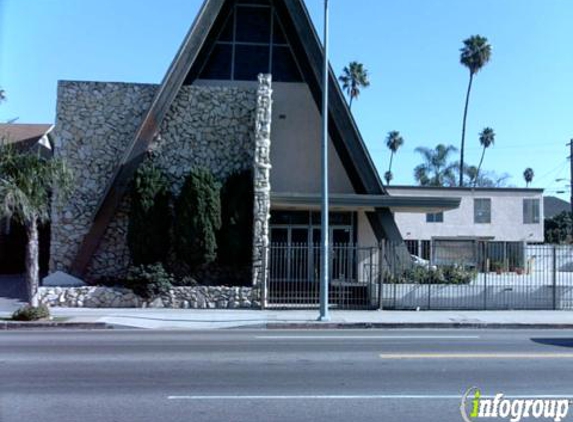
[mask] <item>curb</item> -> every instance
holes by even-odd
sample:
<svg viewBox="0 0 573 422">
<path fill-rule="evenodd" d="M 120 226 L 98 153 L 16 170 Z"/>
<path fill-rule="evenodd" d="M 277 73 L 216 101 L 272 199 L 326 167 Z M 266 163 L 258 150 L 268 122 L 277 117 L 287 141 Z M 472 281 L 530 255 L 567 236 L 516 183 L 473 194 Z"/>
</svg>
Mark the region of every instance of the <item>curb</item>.
<svg viewBox="0 0 573 422">
<path fill-rule="evenodd" d="M 278 323 L 274 322 L 263 324 L 263 328 L 277 330 L 283 329 L 316 330 L 327 329 L 325 330 L 338 329 L 573 329 L 573 323 L 498 323 L 476 322 L 429 323 L 386 323 L 382 322 L 378 323 L 335 323 L 323 323 L 319 322 L 297 323 Z"/>
<path fill-rule="evenodd" d="M 104 322 L 85 323 L 81 322 L 62 322 L 56 321 L 34 322 L 8 321 L 4 321 L 0 323 L 0 331 L 5 330 L 34 329 L 64 329 L 87 330 L 95 329 L 93 330 L 111 329 L 114 327 Z"/>
</svg>

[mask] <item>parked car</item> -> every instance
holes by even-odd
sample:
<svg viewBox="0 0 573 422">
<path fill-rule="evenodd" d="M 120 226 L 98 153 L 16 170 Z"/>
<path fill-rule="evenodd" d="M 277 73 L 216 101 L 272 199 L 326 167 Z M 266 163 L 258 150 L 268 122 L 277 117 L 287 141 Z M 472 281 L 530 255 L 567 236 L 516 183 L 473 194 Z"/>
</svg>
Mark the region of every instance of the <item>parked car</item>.
<svg viewBox="0 0 573 422">
<path fill-rule="evenodd" d="M 411 256 L 413 264 L 416 266 L 418 266 L 433 270 L 437 270 L 437 266 L 435 265 L 430 265 L 430 262 L 416 255 L 411 254 Z"/>
</svg>

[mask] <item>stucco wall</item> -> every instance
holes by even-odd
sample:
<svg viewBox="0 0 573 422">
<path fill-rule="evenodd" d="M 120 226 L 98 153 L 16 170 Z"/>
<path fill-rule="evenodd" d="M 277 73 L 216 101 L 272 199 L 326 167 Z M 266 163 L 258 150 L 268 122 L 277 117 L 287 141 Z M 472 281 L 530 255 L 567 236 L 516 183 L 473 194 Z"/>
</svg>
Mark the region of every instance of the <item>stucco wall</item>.
<svg viewBox="0 0 573 422">
<path fill-rule="evenodd" d="M 361 248 L 357 258 L 358 260 L 358 274 L 359 280 L 365 281 L 370 280 L 375 280 L 375 278 L 379 273 L 379 265 L 380 267 L 379 256 L 378 242 L 369 221 L 364 211 L 358 211 L 357 228 L 357 245 Z"/>
<path fill-rule="evenodd" d="M 306 84 L 278 84 L 274 84 L 274 98 L 271 159 L 273 166 L 273 170 L 271 174 L 271 182 L 274 192 L 286 192 L 317 193 L 321 191 L 321 115 Z M 351 193 L 355 192 L 333 145 L 331 140 L 329 146 L 329 192 L 334 193 Z"/>
<path fill-rule="evenodd" d="M 361 246 L 369 247 L 378 245 L 378 241 L 369 221 L 364 211 L 359 211 L 357 225 L 358 225 L 357 232 L 357 243 Z"/>
<path fill-rule="evenodd" d="M 543 242 L 543 207 L 542 192 L 538 190 L 512 189 L 481 190 L 459 189 L 402 189 L 397 187 L 389 189 L 390 195 L 456 197 L 461 198 L 460 208 L 444 212 L 444 223 L 426 223 L 426 213 L 395 213 L 395 220 L 404 239 L 429 240 L 433 237 L 489 237 L 496 241 L 512 241 Z M 475 198 L 491 198 L 491 224 L 474 224 L 474 202 Z M 540 202 L 540 222 L 536 224 L 523 224 L 523 198 L 537 198 Z"/>
<path fill-rule="evenodd" d="M 156 85 L 64 81 L 59 83 L 56 124 L 54 131 L 56 142 L 55 155 L 65 158 L 76 175 L 75 192 L 62 210 L 54 210 L 51 249 L 51 270 L 64 270 L 68 269 L 90 224 L 90 219 L 114 168 L 121 158 L 127 145 L 132 139 L 157 89 Z M 256 88 L 206 87 L 185 86 L 181 89 L 161 126 L 159 134 L 152 147 L 158 154 L 158 163 L 171 177 L 174 193 L 179 190 L 186 174 L 193 168 L 201 167 L 211 170 L 220 181 L 233 172 L 253 168 Z M 126 242 L 128 201 L 124 200 L 108 229 L 100 246 L 88 268 L 86 279 L 122 274 L 130 263 Z"/>
</svg>

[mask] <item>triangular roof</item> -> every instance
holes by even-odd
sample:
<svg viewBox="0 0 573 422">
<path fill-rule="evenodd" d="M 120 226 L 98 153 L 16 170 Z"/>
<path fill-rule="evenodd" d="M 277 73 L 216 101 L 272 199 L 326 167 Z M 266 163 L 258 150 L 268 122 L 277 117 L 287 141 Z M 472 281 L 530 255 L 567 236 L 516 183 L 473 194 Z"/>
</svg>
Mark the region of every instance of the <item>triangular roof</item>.
<svg viewBox="0 0 573 422">
<path fill-rule="evenodd" d="M 552 218 L 563 212 L 571 212 L 571 207 L 570 203 L 560 198 L 553 196 L 544 196 L 543 199 L 543 211 L 544 218 Z"/>
<path fill-rule="evenodd" d="M 181 86 L 196 79 L 212 45 L 216 40 L 224 21 L 236 0 L 206 0 L 203 5 L 169 68 L 151 105 L 118 167 L 109 182 L 94 216 L 92 225 L 82 244 L 71 269 L 72 274 L 82 275 L 85 271 L 121 201 L 138 166 L 143 160 Z M 330 68 L 329 132 L 335 148 L 356 192 L 363 194 L 387 194 L 344 98 L 334 73 Z M 275 8 L 304 78 L 319 109 L 322 95 L 321 78 L 323 62 L 323 49 L 303 0 L 271 0 Z M 401 238 L 388 210 L 380 210 L 377 214 L 368 216 L 377 235 L 393 239 Z"/>
</svg>

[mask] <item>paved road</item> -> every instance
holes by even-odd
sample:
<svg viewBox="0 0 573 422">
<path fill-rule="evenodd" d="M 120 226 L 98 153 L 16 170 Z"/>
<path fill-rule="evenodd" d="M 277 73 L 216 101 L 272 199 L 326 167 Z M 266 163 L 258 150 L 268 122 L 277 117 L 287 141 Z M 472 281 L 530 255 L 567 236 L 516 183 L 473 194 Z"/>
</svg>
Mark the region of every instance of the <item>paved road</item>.
<svg viewBox="0 0 573 422">
<path fill-rule="evenodd" d="M 462 421 L 459 412 L 460 395 L 471 386 L 478 386 L 487 394 L 573 396 L 573 333 L 569 331 L 434 330 L 280 331 L 248 330 L 188 332 L 115 330 L 91 332 L 74 331 L 10 332 L 0 333 L 0 418 L 1 422 L 42 421 L 122 421 L 144 422 L 171 421 L 426 421 Z"/>
</svg>

